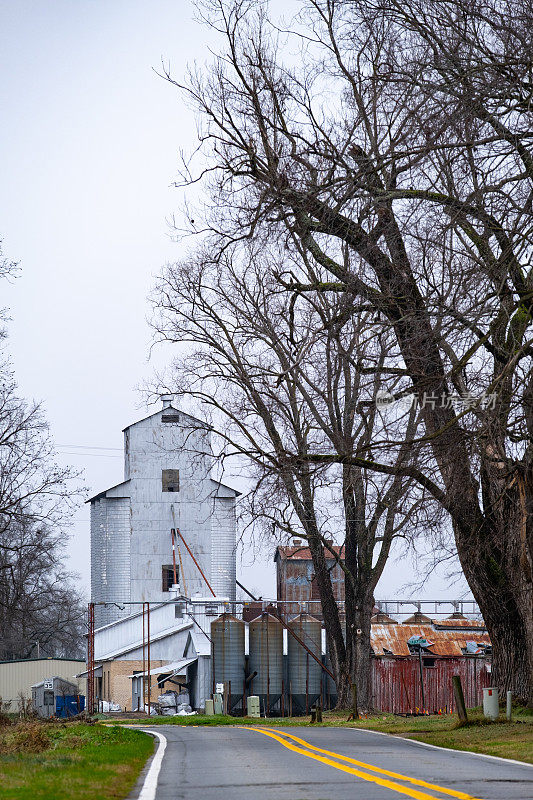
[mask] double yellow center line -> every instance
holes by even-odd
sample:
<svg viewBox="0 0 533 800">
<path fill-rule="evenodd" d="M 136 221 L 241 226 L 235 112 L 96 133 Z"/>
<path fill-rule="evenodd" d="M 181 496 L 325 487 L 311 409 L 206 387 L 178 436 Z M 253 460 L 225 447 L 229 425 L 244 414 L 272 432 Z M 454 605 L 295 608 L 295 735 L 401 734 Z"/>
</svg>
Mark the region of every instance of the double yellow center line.
<svg viewBox="0 0 533 800">
<path fill-rule="evenodd" d="M 319 748 L 291 734 L 268 728 L 250 727 L 243 726 L 244 729 L 260 733 L 277 741 L 289 750 L 325 764 L 334 768 L 353 775 L 366 781 L 371 782 L 418 800 L 438 800 L 434 794 L 429 794 L 413 787 L 417 786 L 462 800 L 480 800 L 468 794 L 378 767 L 343 755 L 335 752 Z M 365 771 L 338 762 L 345 762 L 364 769 Z M 292 743 L 293 741 L 303 745 L 304 749 Z M 398 780 L 411 785 L 405 786 Z M 320 753 L 325 755 L 316 755 Z"/>
</svg>

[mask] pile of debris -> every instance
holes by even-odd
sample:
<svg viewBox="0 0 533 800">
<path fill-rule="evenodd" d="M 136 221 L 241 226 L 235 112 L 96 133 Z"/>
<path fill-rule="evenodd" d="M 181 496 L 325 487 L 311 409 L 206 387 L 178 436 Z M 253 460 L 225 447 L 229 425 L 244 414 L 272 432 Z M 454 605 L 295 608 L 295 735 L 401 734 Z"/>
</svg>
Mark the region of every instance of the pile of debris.
<svg viewBox="0 0 533 800">
<path fill-rule="evenodd" d="M 158 697 L 158 713 L 165 716 L 186 715 L 192 715 L 195 713 L 192 709 L 188 691 L 183 691 L 179 692 L 169 690 Z"/>
</svg>

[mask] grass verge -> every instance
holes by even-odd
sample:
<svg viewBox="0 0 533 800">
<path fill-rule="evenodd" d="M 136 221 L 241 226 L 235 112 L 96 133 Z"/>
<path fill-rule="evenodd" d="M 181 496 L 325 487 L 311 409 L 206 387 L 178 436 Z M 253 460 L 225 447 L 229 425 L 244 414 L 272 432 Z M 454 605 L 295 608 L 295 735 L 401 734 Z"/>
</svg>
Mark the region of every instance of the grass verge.
<svg viewBox="0 0 533 800">
<path fill-rule="evenodd" d="M 517 714 L 510 723 L 503 718 L 494 722 L 485 720 L 480 709 L 474 709 L 468 711 L 469 723 L 460 727 L 456 716 L 445 716 L 406 718 L 382 715 L 364 721 L 357 726 L 410 738 L 438 746 L 507 758 L 533 764 L 533 716 L 526 714 Z"/>
<path fill-rule="evenodd" d="M 153 751 L 154 743 L 153 738 L 139 731 L 122 728 L 80 723 L 44 723 L 31 721 L 0 728 L 0 798 L 7 800 L 95 800 L 114 800 L 125 797 L 133 787 L 144 764 Z"/>
<path fill-rule="evenodd" d="M 469 724 L 460 728 L 456 715 L 448 715 L 424 717 L 402 717 L 389 714 L 378 714 L 353 722 L 347 722 L 347 712 L 324 712 L 322 726 L 363 728 L 392 734 L 444 747 L 486 754 L 533 763 L 533 716 L 526 709 L 517 709 L 514 713 L 513 721 L 509 723 L 503 718 L 495 723 L 484 720 L 481 709 L 472 709 L 468 712 Z M 124 723 L 148 726 L 168 725 L 195 726 L 256 725 L 302 727 L 310 726 L 309 717 L 255 719 L 244 717 L 234 717 L 218 715 L 208 717 L 199 715 L 187 717 L 157 717 L 116 720 L 116 724 Z"/>
</svg>

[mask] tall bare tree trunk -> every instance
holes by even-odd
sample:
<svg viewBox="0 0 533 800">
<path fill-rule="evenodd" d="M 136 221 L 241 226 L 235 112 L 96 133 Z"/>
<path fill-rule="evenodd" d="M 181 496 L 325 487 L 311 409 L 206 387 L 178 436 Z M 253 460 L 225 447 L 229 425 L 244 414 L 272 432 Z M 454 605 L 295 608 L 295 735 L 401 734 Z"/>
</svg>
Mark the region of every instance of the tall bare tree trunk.
<svg viewBox="0 0 533 800">
<path fill-rule="evenodd" d="M 338 706 L 344 708 L 352 707 L 352 699 L 351 684 L 355 683 L 357 690 L 357 701 L 359 711 L 368 712 L 372 710 L 371 661 L 371 619 L 374 600 L 372 596 L 364 598 L 358 595 L 355 599 L 356 605 L 352 617 L 352 621 L 346 630 L 346 637 L 347 663 L 350 681 L 341 700 L 340 692 Z"/>
<path fill-rule="evenodd" d="M 506 477 L 505 483 L 491 475 L 492 480 L 483 481 L 484 504 L 489 510 L 482 521 L 480 535 L 462 524 L 456 525 L 456 541 L 459 557 L 469 585 L 478 603 L 493 644 L 493 683 L 502 694 L 509 690 L 520 700 L 533 707 L 533 594 L 530 541 L 531 515 L 527 514 L 527 486 L 522 476 Z M 492 494 L 498 485 L 498 497 Z"/>
</svg>

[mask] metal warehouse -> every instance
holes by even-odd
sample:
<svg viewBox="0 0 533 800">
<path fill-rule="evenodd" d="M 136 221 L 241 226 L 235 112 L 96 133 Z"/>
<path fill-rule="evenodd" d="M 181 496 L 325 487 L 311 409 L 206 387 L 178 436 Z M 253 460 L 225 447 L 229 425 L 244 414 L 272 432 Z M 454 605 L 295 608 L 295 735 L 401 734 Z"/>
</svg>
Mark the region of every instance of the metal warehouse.
<svg viewBox="0 0 533 800">
<path fill-rule="evenodd" d="M 12 712 L 17 710 L 17 704 L 21 696 L 26 700 L 30 700 L 32 696 L 32 686 L 39 682 L 49 678 L 55 676 L 71 681 L 76 681 L 75 675 L 83 668 L 85 661 L 78 659 L 56 658 L 32 658 L 0 662 L 0 697 L 2 701 L 10 703 Z M 81 694 L 85 694 L 85 681 L 81 679 L 78 683 L 78 690 Z"/>
</svg>

